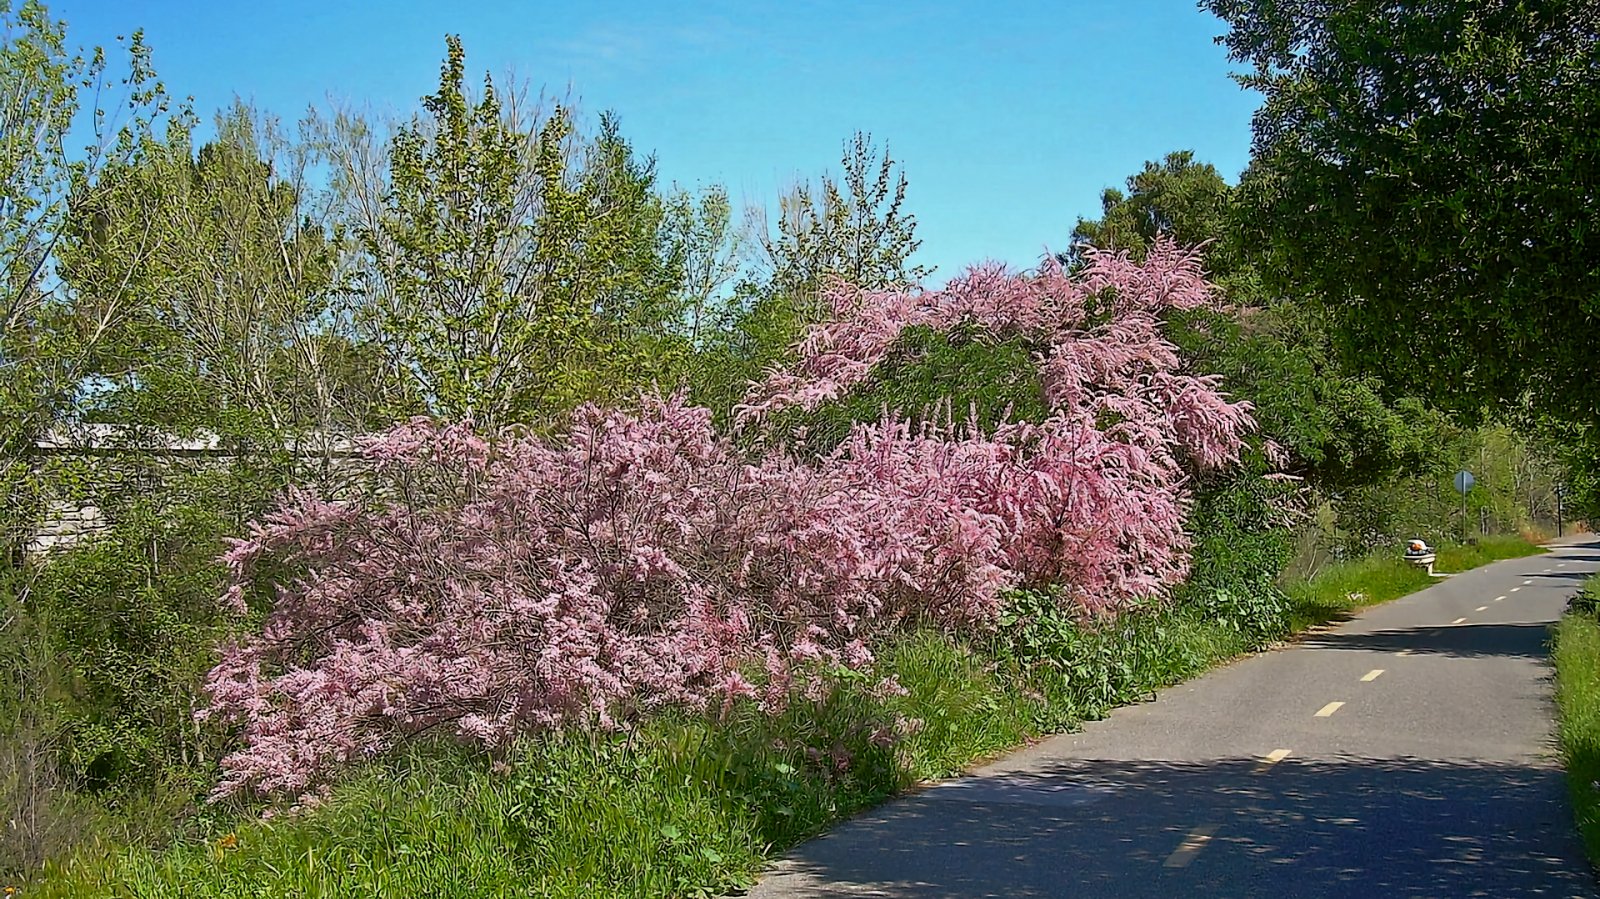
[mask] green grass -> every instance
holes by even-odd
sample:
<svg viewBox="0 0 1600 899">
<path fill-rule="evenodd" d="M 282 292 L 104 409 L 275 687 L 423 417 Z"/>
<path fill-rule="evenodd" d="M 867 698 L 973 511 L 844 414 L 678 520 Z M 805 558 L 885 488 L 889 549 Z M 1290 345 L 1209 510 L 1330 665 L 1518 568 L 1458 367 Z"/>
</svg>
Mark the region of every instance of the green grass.
<svg viewBox="0 0 1600 899">
<path fill-rule="evenodd" d="M 1592 863 L 1600 865 L 1600 785 L 1600 621 L 1595 616 L 1600 603 L 1600 585 L 1590 581 L 1557 627 L 1553 654 L 1556 671 L 1556 698 L 1559 715 L 1559 740 L 1565 763 L 1576 822 Z"/>
<path fill-rule="evenodd" d="M 343 780 L 323 807 L 265 822 L 247 814 L 214 814 L 205 834 L 160 851 L 110 845 L 79 853 L 25 887 L 24 897 L 137 897 L 143 899 L 270 897 L 441 896 L 661 897 L 717 895 L 746 886 L 769 857 L 921 781 L 946 777 L 1045 733 L 1070 729 L 1313 623 L 1426 586 L 1430 579 L 1391 557 L 1335 565 L 1286 594 L 1234 595 L 1224 591 L 1099 622 L 1076 620 L 1042 596 L 1020 596 L 999 633 L 973 642 L 929 632 L 913 634 L 882 650 L 878 675 L 893 675 L 905 694 L 886 694 L 875 677 L 846 678 L 824 702 L 798 702 L 774 718 L 744 707 L 725 717 L 668 716 L 647 722 L 629 736 L 567 735 L 527 741 L 499 761 L 449 746 L 419 747 Z M 1441 551 L 1441 563 L 1456 569 L 1538 550 L 1518 540 Z M 896 732 L 892 747 L 874 738 Z"/>
<path fill-rule="evenodd" d="M 208 836 L 160 852 L 111 846 L 77 855 L 25 890 L 27 897 L 328 897 L 433 895 L 459 897 L 538 896 L 711 896 L 746 886 L 767 858 L 919 782 L 948 776 L 1051 729 L 1103 714 L 1246 649 L 1247 629 L 1196 608 L 1159 610 L 1072 632 L 1075 665 L 1022 667 L 944 635 L 924 632 L 908 636 L 881 653 L 881 673 L 894 675 L 905 695 L 884 695 L 873 680 L 848 680 L 824 703 L 798 703 L 774 719 L 743 708 L 727 720 L 682 717 L 653 720 L 630 736 L 573 735 L 523 743 L 503 764 L 448 746 L 421 747 L 342 782 L 325 805 L 309 813 L 264 822 L 242 815 L 216 822 Z M 900 740 L 889 748 L 874 742 L 873 733 L 898 728 Z"/>
<path fill-rule="evenodd" d="M 1427 587 L 1438 581 L 1423 570 L 1404 561 L 1397 552 L 1379 552 L 1361 559 L 1327 565 L 1308 580 L 1288 585 L 1285 590 L 1291 600 L 1290 627 L 1299 632 L 1310 626 L 1341 618 L 1358 609 L 1391 600 Z M 1438 549 L 1435 570 L 1440 573 L 1457 573 L 1496 561 L 1541 553 L 1545 550 L 1517 536 L 1484 537 L 1475 544 L 1445 546 Z"/>
</svg>

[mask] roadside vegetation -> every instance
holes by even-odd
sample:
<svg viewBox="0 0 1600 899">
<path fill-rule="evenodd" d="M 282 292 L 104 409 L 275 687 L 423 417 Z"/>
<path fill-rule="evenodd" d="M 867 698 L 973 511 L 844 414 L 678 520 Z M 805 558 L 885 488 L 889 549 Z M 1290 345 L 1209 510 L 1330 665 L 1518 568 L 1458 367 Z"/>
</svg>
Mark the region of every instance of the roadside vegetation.
<svg viewBox="0 0 1600 899">
<path fill-rule="evenodd" d="M 1037 737 L 1073 728 L 1304 628 L 1423 587 L 1431 581 L 1396 577 L 1391 552 L 1330 567 L 1309 582 L 1289 585 L 1282 603 L 1197 603 L 1127 614 L 1098 627 L 1052 615 L 1047 597 L 1017 596 L 1017 617 L 986 641 L 964 642 L 932 631 L 909 635 L 884 651 L 879 671 L 894 675 L 906 693 L 886 697 L 860 679 L 842 684 L 823 702 L 799 702 L 776 719 L 748 711 L 724 720 L 666 715 L 627 735 L 581 733 L 524 740 L 498 760 L 446 743 L 416 745 L 339 784 L 319 807 L 264 820 L 250 814 L 213 814 L 182 843 L 164 851 L 99 845 L 55 866 L 26 895 L 48 897 L 354 896 L 423 893 L 487 896 L 628 896 L 715 896 L 747 886 L 772 855 L 918 783 L 948 777 Z M 1516 537 L 1447 549 L 1458 569 L 1539 551 Z M 1600 627 L 1586 619 L 1583 632 L 1588 698 L 1600 697 Z M 1587 736 L 1590 779 L 1600 778 L 1600 716 L 1590 702 Z M 1600 801 L 1587 786 L 1590 814 L 1600 813 Z"/>
<path fill-rule="evenodd" d="M 1346 613 L 1366 606 L 1388 601 L 1424 588 L 1439 581 L 1424 570 L 1402 560 L 1397 551 L 1377 552 L 1355 560 L 1328 563 L 1308 579 L 1291 583 L 1285 588 L 1291 604 L 1290 625 L 1295 630 L 1337 618 Z M 1441 574 L 1462 572 L 1496 561 L 1521 557 L 1546 551 L 1519 535 L 1500 535 L 1483 538 L 1471 544 L 1449 544 L 1438 547 L 1435 571 Z"/>
<path fill-rule="evenodd" d="M 1600 586 L 1592 577 L 1573 600 L 1556 630 L 1553 645 L 1553 656 L 1556 672 L 1556 699 L 1559 717 L 1559 743 L 1565 765 L 1575 820 L 1592 864 L 1600 868 Z"/>
</svg>

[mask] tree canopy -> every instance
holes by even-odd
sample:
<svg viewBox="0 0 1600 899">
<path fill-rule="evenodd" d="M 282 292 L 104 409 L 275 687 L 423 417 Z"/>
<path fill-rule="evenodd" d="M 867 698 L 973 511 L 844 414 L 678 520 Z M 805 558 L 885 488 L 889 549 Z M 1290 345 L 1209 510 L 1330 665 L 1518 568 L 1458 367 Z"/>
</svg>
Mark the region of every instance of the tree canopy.
<svg viewBox="0 0 1600 899">
<path fill-rule="evenodd" d="M 1273 271 L 1310 287 L 1324 301 L 1349 359 L 1466 412 L 1523 402 L 1564 417 L 1592 420 L 1600 411 L 1600 383 L 1588 375 L 1600 364 L 1600 343 L 1592 338 L 1600 317 L 1600 232 L 1595 223 L 1600 176 L 1600 5 L 1591 0 L 1402 3 L 1395 0 L 1360 0 L 1335 5 L 1320 0 L 1204 0 L 1203 5 L 1230 25 L 1222 41 L 1234 59 L 1253 66 L 1240 80 L 1266 97 L 1254 120 L 1254 161 L 1243 186 L 1258 238 L 1276 254 Z"/>
</svg>

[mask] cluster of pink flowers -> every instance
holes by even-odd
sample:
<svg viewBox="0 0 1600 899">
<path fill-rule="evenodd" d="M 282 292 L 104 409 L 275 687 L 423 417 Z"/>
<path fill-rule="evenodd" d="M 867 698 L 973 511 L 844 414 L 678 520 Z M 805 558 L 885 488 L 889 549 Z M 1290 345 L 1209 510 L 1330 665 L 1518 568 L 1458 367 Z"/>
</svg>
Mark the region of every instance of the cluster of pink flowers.
<svg viewBox="0 0 1600 899">
<path fill-rule="evenodd" d="M 1187 573 L 1187 471 L 1235 461 L 1251 423 L 1248 407 L 1226 400 L 1214 379 L 1182 374 L 1174 348 L 1161 336 L 1161 313 L 1211 302 L 1196 259 L 1163 243 L 1139 266 L 1120 256 L 1096 256 L 1080 277 L 1052 269 L 1027 277 L 981 268 L 938 292 L 832 293 L 836 317 L 807 333 L 796 368 L 753 389 L 746 422 L 785 406 L 812 406 L 863 382 L 906 327 L 975 325 L 1026 336 L 1041 346 L 1040 372 L 1055 412 L 1044 422 L 1007 424 L 988 434 L 949 421 L 914 427 L 897 418 L 859 427 L 828 457 L 810 463 L 775 449 L 749 459 L 683 398 L 646 397 L 638 413 L 584 407 L 557 441 L 507 431 L 488 441 L 468 426 L 409 421 L 370 443 L 367 493 L 332 501 L 298 491 L 227 554 L 236 606 L 250 587 L 275 586 L 277 596 L 261 632 L 230 645 L 208 679 L 209 715 L 241 726 L 244 746 L 226 760 L 217 794 L 305 792 L 338 767 L 421 732 L 444 730 L 487 745 L 503 745 L 519 733 L 567 725 L 615 727 L 662 706 L 714 707 L 744 698 L 778 709 L 795 690 L 820 690 L 830 669 L 866 666 L 883 635 L 914 624 L 954 629 L 990 627 L 1009 587 L 1051 585 L 1088 610 L 1109 610 L 1159 594 Z"/>
</svg>

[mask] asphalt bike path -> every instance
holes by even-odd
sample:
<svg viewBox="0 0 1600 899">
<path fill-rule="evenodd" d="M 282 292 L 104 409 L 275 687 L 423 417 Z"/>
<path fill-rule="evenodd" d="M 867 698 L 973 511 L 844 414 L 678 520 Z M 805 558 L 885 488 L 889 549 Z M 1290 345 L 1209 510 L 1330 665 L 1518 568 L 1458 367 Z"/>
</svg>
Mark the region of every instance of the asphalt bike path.
<svg viewBox="0 0 1600 899">
<path fill-rule="evenodd" d="M 1600 896 L 1573 825 L 1554 737 L 1549 631 L 1586 575 L 1600 570 L 1600 540 L 1585 537 L 1553 545 L 1548 554 L 1490 564 L 1319 630 L 1289 646 L 1240 660 L 1085 726 L 1082 732 L 1050 738 L 962 777 L 893 801 L 809 842 L 778 862 L 751 892 L 751 897 L 1163 897 L 1206 896 L 1337 897 Z"/>
</svg>

